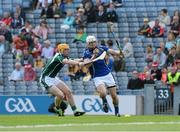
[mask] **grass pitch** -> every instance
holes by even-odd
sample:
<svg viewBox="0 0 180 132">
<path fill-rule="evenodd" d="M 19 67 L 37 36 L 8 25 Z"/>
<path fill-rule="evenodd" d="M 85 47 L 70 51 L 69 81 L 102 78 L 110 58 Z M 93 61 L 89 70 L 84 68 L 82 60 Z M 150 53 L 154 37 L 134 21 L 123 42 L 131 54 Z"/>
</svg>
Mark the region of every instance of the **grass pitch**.
<svg viewBox="0 0 180 132">
<path fill-rule="evenodd" d="M 52 115 L 2 115 L 4 116 L 0 116 L 0 131 L 180 131 L 180 117 L 178 116 L 132 116 L 128 117 L 122 116 L 123 117 L 107 116 L 88 116 L 86 115 L 81 117 L 67 116 L 63 117 L 59 117 Z"/>
</svg>

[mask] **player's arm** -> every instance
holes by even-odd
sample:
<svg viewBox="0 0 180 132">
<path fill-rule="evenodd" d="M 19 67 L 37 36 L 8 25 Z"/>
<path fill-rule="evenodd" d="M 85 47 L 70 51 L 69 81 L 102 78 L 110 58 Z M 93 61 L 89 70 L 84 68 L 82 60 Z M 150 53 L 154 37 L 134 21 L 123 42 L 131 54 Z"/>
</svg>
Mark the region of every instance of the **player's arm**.
<svg viewBox="0 0 180 132">
<path fill-rule="evenodd" d="M 75 65 L 79 65 L 80 62 L 76 60 L 68 59 L 63 59 L 62 63 L 65 64 Z"/>
<path fill-rule="evenodd" d="M 118 55 L 116 56 L 121 55 L 120 51 L 119 50 L 109 49 L 108 48 L 107 53 L 108 53 L 112 55 Z"/>
<path fill-rule="evenodd" d="M 78 59 L 74 59 L 74 61 L 82 62 L 83 60 L 83 58 L 76 58 Z"/>
</svg>

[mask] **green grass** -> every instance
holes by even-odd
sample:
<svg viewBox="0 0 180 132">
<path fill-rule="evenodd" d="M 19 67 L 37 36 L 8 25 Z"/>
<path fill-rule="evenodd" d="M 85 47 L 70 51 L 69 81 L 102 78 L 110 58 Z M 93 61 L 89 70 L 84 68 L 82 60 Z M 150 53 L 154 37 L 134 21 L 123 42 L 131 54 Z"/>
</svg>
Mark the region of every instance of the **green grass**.
<svg viewBox="0 0 180 132">
<path fill-rule="evenodd" d="M 59 117 L 51 115 L 2 115 L 4 116 L 0 116 L 0 131 L 36 131 L 51 131 L 55 130 L 60 131 L 73 131 L 71 130 L 80 131 L 180 131 L 180 117 L 178 116 L 137 116 L 125 117 L 105 116 L 87 116 L 77 117 L 71 116 Z M 10 127 L 20 126 L 29 126 L 32 128 L 2 128 L 2 126 Z M 53 126 L 46 126 L 44 125 L 49 125 L 47 124 L 55 125 Z M 147 124 L 148 122 L 152 122 L 152 124 Z M 43 125 L 41 126 L 35 126 L 33 125 Z M 141 124 L 133 124 L 133 123 L 139 123 Z M 168 122 L 174 122 L 172 123 L 167 123 Z"/>
</svg>

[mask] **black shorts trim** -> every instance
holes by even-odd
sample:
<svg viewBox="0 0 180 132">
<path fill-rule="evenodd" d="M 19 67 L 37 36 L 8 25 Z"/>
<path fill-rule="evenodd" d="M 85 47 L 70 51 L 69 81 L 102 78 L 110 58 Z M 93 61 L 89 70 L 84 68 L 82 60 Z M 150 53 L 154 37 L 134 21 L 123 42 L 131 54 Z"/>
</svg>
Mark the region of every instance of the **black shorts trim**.
<svg viewBox="0 0 180 132">
<path fill-rule="evenodd" d="M 117 86 L 115 85 L 107 87 L 107 89 L 113 88 Z"/>
</svg>

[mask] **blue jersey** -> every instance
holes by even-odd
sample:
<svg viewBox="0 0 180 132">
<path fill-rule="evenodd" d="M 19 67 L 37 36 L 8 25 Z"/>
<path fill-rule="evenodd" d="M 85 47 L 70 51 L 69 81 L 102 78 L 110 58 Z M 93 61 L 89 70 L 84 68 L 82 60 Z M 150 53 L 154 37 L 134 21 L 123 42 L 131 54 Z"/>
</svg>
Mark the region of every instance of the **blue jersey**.
<svg viewBox="0 0 180 132">
<path fill-rule="evenodd" d="M 95 62 L 94 61 L 91 67 L 90 68 L 90 72 L 92 76 L 92 78 L 104 76 L 110 73 L 110 70 L 107 65 L 105 61 L 106 60 L 99 60 Z M 86 49 L 84 53 L 83 59 L 91 58 L 93 54 L 93 51 L 92 51 L 88 49 Z M 104 46 L 100 46 L 102 47 L 97 47 L 99 51 L 98 56 L 100 56 L 104 51 L 108 51 L 108 48 Z"/>
</svg>

